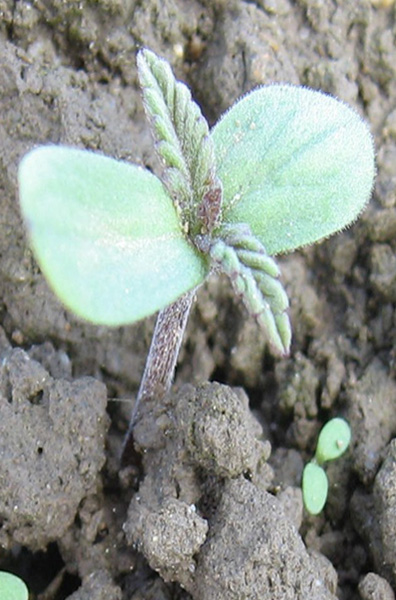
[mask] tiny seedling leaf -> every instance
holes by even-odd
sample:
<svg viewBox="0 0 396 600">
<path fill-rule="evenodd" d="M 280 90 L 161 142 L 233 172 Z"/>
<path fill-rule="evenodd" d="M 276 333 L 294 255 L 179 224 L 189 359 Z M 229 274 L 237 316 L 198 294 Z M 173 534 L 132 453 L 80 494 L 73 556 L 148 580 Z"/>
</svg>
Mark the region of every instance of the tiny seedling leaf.
<svg viewBox="0 0 396 600">
<path fill-rule="evenodd" d="M 319 514 L 322 510 L 327 500 L 328 488 L 328 480 L 325 471 L 318 465 L 310 461 L 305 467 L 303 472 L 302 485 L 303 500 L 306 509 L 310 514 L 315 515 Z"/>
<path fill-rule="evenodd" d="M 13 574 L 8 572 L 0 571 L 0 600 L 28 600 L 29 593 L 26 585 L 20 578 Z"/>
<path fill-rule="evenodd" d="M 289 85 L 270 85 L 255 90 L 236 103 L 220 120 L 212 130 L 217 166 L 217 174 L 223 185 L 223 217 L 225 223 L 247 223 L 270 255 L 292 250 L 300 246 L 310 244 L 328 236 L 343 228 L 356 219 L 369 200 L 375 172 L 373 142 L 367 127 L 355 111 L 335 98 L 317 91 Z"/>
<path fill-rule="evenodd" d="M 324 425 L 319 435 L 315 457 L 318 464 L 323 464 L 324 462 L 336 459 L 342 455 L 347 449 L 349 445 L 351 437 L 351 430 L 349 425 L 343 418 L 333 418 Z"/>
<path fill-rule="evenodd" d="M 203 281 L 208 272 L 207 262 L 184 236 L 172 201 L 163 185 L 158 178 L 143 168 L 87 151 L 58 146 L 43 146 L 32 151 L 23 158 L 19 171 L 20 203 L 36 258 L 50 285 L 67 307 L 81 317 L 98 324 L 117 326 L 137 321 L 163 308 Z"/>
</svg>

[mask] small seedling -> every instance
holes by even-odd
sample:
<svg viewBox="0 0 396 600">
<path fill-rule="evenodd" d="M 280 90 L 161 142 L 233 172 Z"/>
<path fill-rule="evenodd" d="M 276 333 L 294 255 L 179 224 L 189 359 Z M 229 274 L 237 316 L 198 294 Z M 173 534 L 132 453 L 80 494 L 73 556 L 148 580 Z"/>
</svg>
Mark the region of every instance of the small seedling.
<svg viewBox="0 0 396 600">
<path fill-rule="evenodd" d="M 302 482 L 303 499 L 306 509 L 310 514 L 315 515 L 319 514 L 322 510 L 326 502 L 328 493 L 328 478 L 322 466 L 324 463 L 339 458 L 347 449 L 349 445 L 351 437 L 351 431 L 348 423 L 343 418 L 333 418 L 323 427 L 319 435 L 315 456 L 304 468 Z"/>
<path fill-rule="evenodd" d="M 160 311 L 131 423 L 134 419 L 141 398 L 163 396 L 169 389 L 194 292 L 213 270 L 226 273 L 251 314 L 265 331 L 274 354 L 287 355 L 291 340 L 287 295 L 280 281 L 280 272 L 273 256 L 326 238 L 355 220 L 370 198 L 375 169 L 372 138 L 365 124 L 352 109 L 326 94 L 293 85 L 266 85 L 246 95 L 225 114 L 211 131 L 185 84 L 176 81 L 168 63 L 148 50 L 141 50 L 136 58 L 146 111 L 164 168 L 160 179 L 146 169 L 88 151 L 56 146 L 39 147 L 26 155 L 20 164 L 19 179 L 21 208 L 35 256 L 47 280 L 64 304 L 79 316 L 94 323 L 115 326 L 128 324 Z"/>
<path fill-rule="evenodd" d="M 0 571 L 0 600 L 28 600 L 29 593 L 27 588 L 24 582 L 20 578 L 13 574 L 8 572 Z"/>
</svg>

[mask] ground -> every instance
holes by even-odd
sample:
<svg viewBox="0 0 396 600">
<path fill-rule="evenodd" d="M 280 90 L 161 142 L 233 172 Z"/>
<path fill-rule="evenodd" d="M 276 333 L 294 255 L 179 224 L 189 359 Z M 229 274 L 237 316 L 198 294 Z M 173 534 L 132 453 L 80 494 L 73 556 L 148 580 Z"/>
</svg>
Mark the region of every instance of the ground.
<svg viewBox="0 0 396 600">
<path fill-rule="evenodd" d="M 396 283 L 395 235 L 396 231 L 396 7 L 392 0 L 228 0 L 81 0 L 0 0 L 0 325 L 0 568 L 18 573 L 28 583 L 33 600 L 246 600 L 335 600 L 393 600 L 396 587 L 396 445 L 395 321 Z M 369 123 L 377 150 L 377 178 L 372 200 L 360 220 L 348 230 L 321 244 L 280 259 L 283 280 L 289 294 L 294 338 L 288 359 L 272 359 L 264 338 L 235 299 L 226 280 L 213 277 L 198 291 L 181 355 L 173 392 L 162 405 L 147 406 L 135 433 L 137 454 L 134 464 L 120 469 L 120 449 L 150 340 L 154 320 L 115 330 L 83 324 L 61 306 L 48 288 L 30 252 L 19 213 L 16 176 L 19 159 L 36 144 L 51 142 L 90 148 L 158 170 L 138 88 L 135 57 L 140 46 L 147 46 L 170 61 L 178 78 L 187 82 L 211 124 L 240 96 L 256 86 L 276 81 L 302 84 L 331 93 L 353 106 Z M 303 465 L 312 456 L 319 427 L 336 414 L 350 420 L 353 444 L 345 457 L 329 466 L 330 491 L 326 510 L 312 518 L 303 511 L 300 484 Z"/>
</svg>

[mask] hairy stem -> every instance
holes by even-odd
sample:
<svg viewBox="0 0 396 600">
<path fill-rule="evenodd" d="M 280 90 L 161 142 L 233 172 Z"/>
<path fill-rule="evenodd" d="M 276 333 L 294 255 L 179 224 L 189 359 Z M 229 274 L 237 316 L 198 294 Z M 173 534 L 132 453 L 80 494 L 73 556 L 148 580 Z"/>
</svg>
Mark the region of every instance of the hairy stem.
<svg viewBox="0 0 396 600">
<path fill-rule="evenodd" d="M 122 453 L 122 463 L 128 463 L 128 457 L 133 451 L 133 429 L 138 416 L 139 408 L 141 401 L 154 399 L 158 402 L 167 394 L 171 386 L 179 352 L 195 292 L 193 289 L 185 294 L 172 304 L 160 311 L 157 318 L 149 352 L 136 401 L 132 413 L 127 433 L 125 437 Z"/>
</svg>

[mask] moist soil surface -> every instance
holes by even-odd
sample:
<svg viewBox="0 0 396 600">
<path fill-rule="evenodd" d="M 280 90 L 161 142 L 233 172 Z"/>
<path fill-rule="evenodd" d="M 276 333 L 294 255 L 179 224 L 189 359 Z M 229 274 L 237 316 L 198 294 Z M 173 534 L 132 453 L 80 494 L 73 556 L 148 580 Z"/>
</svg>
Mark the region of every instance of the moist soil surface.
<svg viewBox="0 0 396 600">
<path fill-rule="evenodd" d="M 24 578 L 34 600 L 309 600 L 394 600 L 396 587 L 396 441 L 395 324 L 396 280 L 396 23 L 396 4 L 391 0 L 145 0 L 32 0 L 0 0 L 0 567 Z M 371 203 L 359 221 L 346 231 L 317 246 L 280 258 L 283 280 L 291 300 L 293 342 L 290 357 L 274 360 L 261 333 L 235 298 L 227 280 L 213 276 L 197 293 L 172 392 L 162 403 L 144 405 L 135 433 L 135 453 L 131 465 L 120 467 L 121 445 L 141 377 L 154 319 L 116 330 L 84 324 L 63 308 L 47 286 L 29 250 L 19 211 L 16 176 L 19 159 L 36 144 L 60 143 L 99 151 L 159 171 L 138 88 L 135 57 L 143 45 L 169 60 L 178 78 L 188 83 L 211 124 L 240 96 L 259 85 L 277 82 L 301 84 L 333 94 L 353 106 L 370 124 L 377 151 L 377 179 Z M 329 495 L 325 510 L 315 518 L 304 512 L 300 484 L 303 465 L 312 457 L 320 427 L 332 416 L 345 416 L 352 428 L 352 444 L 345 457 L 328 465 Z"/>
</svg>

